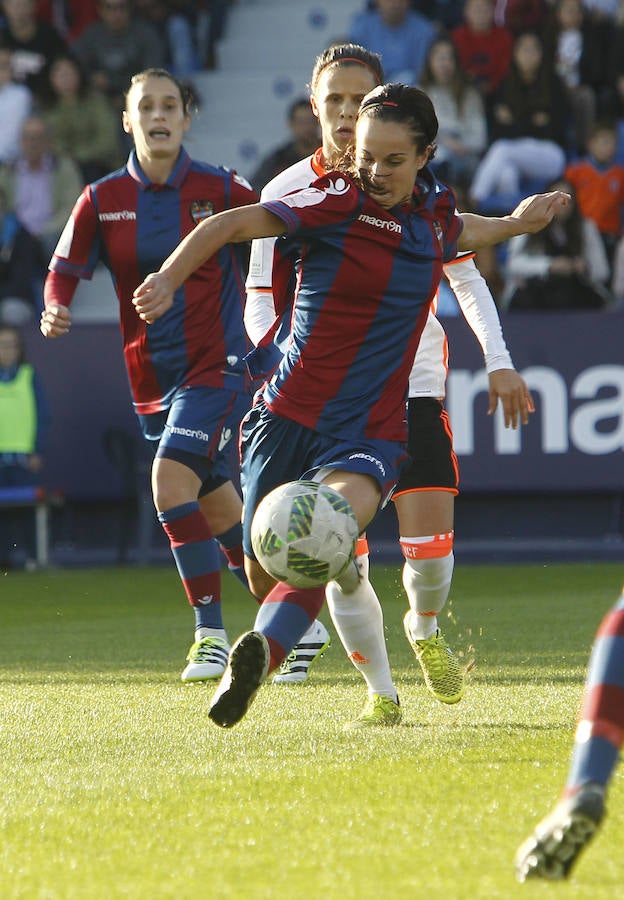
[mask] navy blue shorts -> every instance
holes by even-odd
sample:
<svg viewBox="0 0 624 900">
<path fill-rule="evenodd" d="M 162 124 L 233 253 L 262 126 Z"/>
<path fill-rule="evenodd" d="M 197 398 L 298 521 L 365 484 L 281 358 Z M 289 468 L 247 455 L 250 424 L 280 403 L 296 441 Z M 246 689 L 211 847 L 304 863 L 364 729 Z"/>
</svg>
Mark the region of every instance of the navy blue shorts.
<svg viewBox="0 0 624 900">
<path fill-rule="evenodd" d="M 453 450 L 453 439 L 448 414 L 442 402 L 436 399 L 419 397 L 408 399 L 408 461 L 403 468 L 393 496 L 397 497 L 402 493 L 417 490 L 443 490 L 458 494 L 459 474 L 457 458 Z"/>
<path fill-rule="evenodd" d="M 259 503 L 271 490 L 286 482 L 313 477 L 320 470 L 329 469 L 357 472 L 370 475 L 379 483 L 383 504 L 388 500 L 396 483 L 400 468 L 406 458 L 405 446 L 398 442 L 361 438 L 343 440 L 317 432 L 291 420 L 273 415 L 260 400 L 244 419 L 241 428 L 241 483 L 244 507 L 243 526 L 243 546 L 246 555 L 255 559 L 251 546 L 250 532 L 253 515 Z"/>
<path fill-rule="evenodd" d="M 232 474 L 232 458 L 237 445 L 241 420 L 249 408 L 251 400 L 248 394 L 210 387 L 195 386 L 182 389 L 176 393 L 169 408 L 160 412 L 138 417 L 145 438 L 152 446 L 157 457 L 169 458 L 182 462 L 198 474 L 204 484 L 201 493 L 206 493 L 229 480 Z"/>
</svg>

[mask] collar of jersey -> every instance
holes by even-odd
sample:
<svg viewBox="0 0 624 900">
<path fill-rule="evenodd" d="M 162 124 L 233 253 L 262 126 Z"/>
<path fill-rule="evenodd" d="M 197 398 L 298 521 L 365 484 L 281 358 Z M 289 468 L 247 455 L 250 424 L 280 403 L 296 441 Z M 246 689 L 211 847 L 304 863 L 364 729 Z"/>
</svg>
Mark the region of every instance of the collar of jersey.
<svg viewBox="0 0 624 900">
<path fill-rule="evenodd" d="M 127 167 L 128 172 L 138 185 L 140 190 L 149 190 L 155 187 L 161 188 L 166 187 L 179 188 L 184 180 L 191 165 L 191 159 L 184 147 L 181 147 L 179 155 L 175 165 L 167 181 L 162 185 L 155 185 L 147 178 L 140 165 L 134 149 L 131 152 L 128 160 Z"/>
</svg>

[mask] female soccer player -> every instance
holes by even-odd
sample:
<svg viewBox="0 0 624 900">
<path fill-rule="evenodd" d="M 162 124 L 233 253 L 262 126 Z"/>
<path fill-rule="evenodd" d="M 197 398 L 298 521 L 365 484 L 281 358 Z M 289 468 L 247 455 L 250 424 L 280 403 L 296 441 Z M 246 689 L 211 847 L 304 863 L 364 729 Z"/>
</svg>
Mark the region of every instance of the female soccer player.
<svg viewBox="0 0 624 900">
<path fill-rule="evenodd" d="M 439 701 L 458 702 L 463 692 L 464 672 L 439 631 L 437 618 L 448 597 L 453 572 L 454 498 L 458 491 L 458 469 L 452 446 L 452 434 L 443 401 L 448 358 L 445 333 L 432 309 L 427 318 L 409 380 L 408 427 L 408 453 L 411 461 L 403 471 L 394 496 L 404 557 L 403 580 L 410 607 L 404 620 L 406 635 L 420 663 L 429 690 Z M 334 167 L 353 141 L 354 123 L 362 97 L 384 79 L 379 57 L 358 45 L 344 44 L 327 49 L 316 60 L 311 79 L 311 103 L 322 127 L 322 148 L 274 178 L 261 192 L 263 203 L 309 185 L 317 176 Z M 368 549 L 364 538 L 358 546 L 358 564 L 362 577 L 354 592 L 346 596 L 333 581 L 327 587 L 327 600 L 332 620 L 349 656 L 366 681 L 369 695 L 365 709 L 353 725 L 397 724 L 401 716 L 387 656 L 381 607 L 368 577 Z M 444 267 L 466 318 L 482 346 L 490 383 L 490 414 L 502 401 L 506 425 L 517 426 L 520 419 L 525 422 L 533 406 L 524 381 L 515 371 L 503 337 L 494 301 L 469 252 Z M 251 353 L 250 368 L 257 366 L 263 375 L 281 359 L 280 344 L 289 337 L 290 317 L 273 295 L 274 240 L 269 238 L 253 242 L 247 283 L 246 328 L 257 349 Z M 273 681 L 280 683 L 302 682 L 315 658 L 326 649 L 330 636 L 319 620 L 312 625 L 281 666 Z M 274 585 L 267 581 L 266 592 Z"/>
<path fill-rule="evenodd" d="M 134 404 L 144 435 L 156 451 L 152 471 L 153 496 L 159 520 L 169 539 L 180 577 L 195 615 L 195 636 L 181 680 L 188 682 L 218 677 L 224 672 L 229 647 L 221 616 L 220 544 L 233 571 L 242 579 L 241 501 L 230 479 L 228 452 L 236 443 L 239 424 L 250 403 L 244 361 L 247 346 L 242 319 L 244 302 L 243 269 L 235 247 L 225 247 L 197 271 L 178 292 L 168 314 L 148 329 L 132 306 L 132 292 L 147 273 L 157 267 L 198 223 L 223 210 L 252 203 L 258 198 L 247 183 L 232 172 L 191 160 L 181 143 L 190 125 L 189 97 L 180 84 L 164 69 L 148 69 L 132 77 L 122 121 L 135 146 L 125 167 L 86 187 L 79 197 L 54 254 L 45 287 L 45 309 L 41 317 L 41 333 L 50 338 L 68 333 L 71 323 L 69 307 L 79 278 L 90 278 L 99 259 L 109 267 L 119 301 L 125 360 Z"/>
<path fill-rule="evenodd" d="M 151 323 L 169 310 L 176 289 L 194 270 L 226 244 L 270 236 L 286 236 L 281 251 L 297 253 L 298 280 L 289 349 L 242 425 L 242 480 L 245 508 L 243 528 L 246 570 L 252 592 L 259 597 L 265 574 L 253 556 L 249 532 L 255 508 L 268 492 L 285 481 L 314 476 L 340 492 L 351 505 L 363 531 L 395 485 L 405 454 L 405 399 L 407 382 L 422 329 L 441 276 L 443 263 L 455 257 L 458 246 L 473 249 L 544 227 L 568 196 L 559 192 L 526 199 L 511 216 L 497 219 L 456 213 L 452 193 L 433 178 L 426 165 L 434 150 L 437 122 L 430 99 L 418 88 L 392 83 L 368 93 L 360 106 L 355 133 L 355 161 L 350 173 L 330 172 L 310 187 L 274 201 L 225 212 L 202 223 L 161 266 L 136 289 L 134 302 L 140 318 Z M 326 588 L 294 589 L 280 582 L 267 595 L 256 618 L 255 630 L 242 635 L 231 650 L 228 667 L 212 700 L 210 716 L 220 726 L 230 727 L 241 719 L 267 674 L 278 666 L 318 614 Z M 344 579 L 358 578 L 353 566 Z"/>
</svg>

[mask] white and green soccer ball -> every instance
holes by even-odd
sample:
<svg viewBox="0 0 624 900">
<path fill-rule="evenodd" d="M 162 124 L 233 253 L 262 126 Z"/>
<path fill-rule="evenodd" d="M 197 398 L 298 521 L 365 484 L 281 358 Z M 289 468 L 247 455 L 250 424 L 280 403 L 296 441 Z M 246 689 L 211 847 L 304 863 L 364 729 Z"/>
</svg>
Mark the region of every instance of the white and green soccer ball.
<svg viewBox="0 0 624 900">
<path fill-rule="evenodd" d="M 354 557 L 358 533 L 358 524 L 351 506 L 341 494 L 325 484 L 304 480 L 285 483 L 265 496 L 256 509 L 251 528 L 252 547 L 257 560 L 272 577 L 294 587 L 304 588 L 321 586 L 340 576 Z"/>
</svg>

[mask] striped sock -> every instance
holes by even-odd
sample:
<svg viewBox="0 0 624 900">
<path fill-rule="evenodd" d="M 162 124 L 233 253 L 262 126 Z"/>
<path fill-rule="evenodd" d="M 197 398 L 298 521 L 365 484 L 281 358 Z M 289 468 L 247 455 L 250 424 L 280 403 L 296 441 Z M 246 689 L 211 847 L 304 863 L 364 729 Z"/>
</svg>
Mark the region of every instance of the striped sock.
<svg viewBox="0 0 624 900">
<path fill-rule="evenodd" d="M 582 785 L 588 782 L 597 782 L 606 786 L 617 764 L 620 750 L 624 742 L 624 592 L 616 604 L 604 617 L 598 629 L 590 658 L 570 769 L 564 793 L 568 795 L 574 793 Z"/>
<path fill-rule="evenodd" d="M 260 606 L 256 618 L 254 630 L 261 632 L 268 640 L 271 656 L 269 672 L 277 668 L 318 616 L 323 605 L 325 594 L 325 587 L 298 589 L 279 582 L 269 593 Z"/>
<path fill-rule="evenodd" d="M 244 554 L 242 544 L 242 523 L 237 523 L 227 531 L 215 536 L 218 542 L 221 550 L 226 558 L 229 570 L 243 585 L 249 591 L 249 586 L 244 567 Z"/>
<path fill-rule="evenodd" d="M 169 540 L 173 556 L 188 599 L 195 612 L 196 627 L 223 628 L 221 609 L 221 576 L 219 564 L 219 551 L 217 542 L 213 537 L 205 517 L 201 511 L 198 502 L 194 501 L 183 504 L 158 514 L 158 518 Z"/>
</svg>

